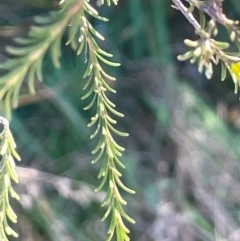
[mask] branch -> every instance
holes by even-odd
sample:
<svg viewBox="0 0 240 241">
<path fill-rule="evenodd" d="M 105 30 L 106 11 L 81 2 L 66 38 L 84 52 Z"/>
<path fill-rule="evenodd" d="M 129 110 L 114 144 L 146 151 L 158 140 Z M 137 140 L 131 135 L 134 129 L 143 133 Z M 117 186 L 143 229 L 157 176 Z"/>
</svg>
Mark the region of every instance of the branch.
<svg viewBox="0 0 240 241">
<path fill-rule="evenodd" d="M 47 51 L 50 50 L 53 64 L 56 68 L 60 68 L 61 44 L 63 34 L 71 21 L 78 19 L 81 15 L 82 17 L 83 5 L 87 3 L 83 0 L 73 0 L 62 4 L 62 9 L 54 12 L 48 16 L 41 16 L 35 17 L 35 21 L 39 26 L 32 27 L 27 38 L 16 38 L 15 41 L 18 45 L 17 47 L 7 46 L 6 51 L 14 57 L 0 64 L 0 69 L 7 70 L 5 74 L 0 77 L 0 103 L 4 109 L 5 115 L 9 120 L 11 117 L 11 112 L 12 108 L 16 108 L 18 105 L 19 95 L 22 83 L 27 78 L 29 90 L 31 94 L 35 94 L 35 90 L 34 86 L 35 78 L 42 82 L 42 65 L 43 59 Z M 76 42 L 75 37 L 77 29 L 71 32 L 72 35 L 68 42 L 74 48 Z"/>
<path fill-rule="evenodd" d="M 198 22 L 194 17 L 192 13 L 189 12 L 188 8 L 186 8 L 182 2 L 180 1 L 182 0 L 172 0 L 178 10 L 182 11 L 181 12 L 186 18 L 189 22 L 195 29 L 195 30 L 199 31 L 201 28 L 200 24 Z"/>
<path fill-rule="evenodd" d="M 0 232 L 0 241 L 9 241 L 6 235 L 11 235 L 18 238 L 18 234 L 13 230 L 12 230 L 8 224 L 8 220 L 10 220 L 14 223 L 18 222 L 17 221 L 17 216 L 14 212 L 9 202 L 9 193 L 12 198 L 19 200 L 19 196 L 14 190 L 12 186 L 12 181 L 18 183 L 18 175 L 16 171 L 15 166 L 14 158 L 20 161 L 20 157 L 15 150 L 16 146 L 13 137 L 9 128 L 9 124 L 8 120 L 0 116 L 0 122 L 3 126 L 3 129 L 0 134 L 0 153 L 1 157 L 0 166 L 0 227 L 1 225 Z"/>
</svg>

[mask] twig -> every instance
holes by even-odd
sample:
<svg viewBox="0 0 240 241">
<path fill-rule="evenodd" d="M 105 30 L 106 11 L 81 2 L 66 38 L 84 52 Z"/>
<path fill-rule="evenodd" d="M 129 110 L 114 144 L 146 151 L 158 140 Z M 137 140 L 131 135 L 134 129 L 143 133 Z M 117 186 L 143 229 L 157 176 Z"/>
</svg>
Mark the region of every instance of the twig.
<svg viewBox="0 0 240 241">
<path fill-rule="evenodd" d="M 182 13 L 186 18 L 189 22 L 197 31 L 201 29 L 201 26 L 200 25 L 194 17 L 188 10 L 181 1 L 182 0 L 172 0 L 173 4 L 174 3 L 178 10 L 180 10 Z"/>
</svg>

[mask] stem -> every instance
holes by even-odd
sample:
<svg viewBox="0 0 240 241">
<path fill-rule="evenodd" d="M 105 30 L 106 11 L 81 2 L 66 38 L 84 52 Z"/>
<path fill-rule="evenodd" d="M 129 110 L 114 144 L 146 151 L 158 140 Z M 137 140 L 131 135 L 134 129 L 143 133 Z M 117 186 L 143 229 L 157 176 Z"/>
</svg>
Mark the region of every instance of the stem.
<svg viewBox="0 0 240 241">
<path fill-rule="evenodd" d="M 177 9 L 181 11 L 181 12 L 186 18 L 189 22 L 195 29 L 196 30 L 200 30 L 201 28 L 200 24 L 197 21 L 194 17 L 193 14 L 188 11 L 188 7 L 187 9 L 182 2 L 180 1 L 182 0 L 172 0 L 175 5 L 177 8 Z"/>
</svg>

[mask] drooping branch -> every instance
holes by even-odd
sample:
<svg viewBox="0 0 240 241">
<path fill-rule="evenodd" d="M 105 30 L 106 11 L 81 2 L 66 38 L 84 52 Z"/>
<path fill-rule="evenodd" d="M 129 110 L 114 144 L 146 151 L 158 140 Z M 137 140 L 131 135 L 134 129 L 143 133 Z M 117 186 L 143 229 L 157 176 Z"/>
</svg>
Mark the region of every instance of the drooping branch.
<svg viewBox="0 0 240 241">
<path fill-rule="evenodd" d="M 0 240 L 5 241 L 9 241 L 6 235 L 11 235 L 18 238 L 18 234 L 8 225 L 8 219 L 15 223 L 17 222 L 17 216 L 14 212 L 10 204 L 9 200 L 9 196 L 18 200 L 19 200 L 19 196 L 14 190 L 12 186 L 12 181 L 18 183 L 18 175 L 15 169 L 15 165 L 14 158 L 20 161 L 20 157 L 15 150 L 16 146 L 11 132 L 9 128 L 9 123 L 7 119 L 1 116 L 0 117 L 0 122 L 3 126 L 3 129 L 0 134 L 0 153 L 1 157 L 0 164 L 0 227 L 1 225 L 0 232 Z"/>
</svg>

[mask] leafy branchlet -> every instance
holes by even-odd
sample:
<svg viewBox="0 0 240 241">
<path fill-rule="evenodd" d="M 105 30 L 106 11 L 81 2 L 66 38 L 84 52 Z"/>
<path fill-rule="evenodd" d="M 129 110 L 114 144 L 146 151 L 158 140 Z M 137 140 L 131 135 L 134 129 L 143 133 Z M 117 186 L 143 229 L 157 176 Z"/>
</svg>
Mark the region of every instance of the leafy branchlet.
<svg viewBox="0 0 240 241">
<path fill-rule="evenodd" d="M 96 188 L 96 192 L 102 189 L 105 184 L 107 184 L 107 193 L 102 203 L 102 206 L 109 206 L 102 220 L 105 220 L 111 213 L 111 220 L 108 232 L 109 236 L 107 240 L 111 240 L 116 231 L 118 241 L 129 240 L 128 234 L 129 232 L 123 221 L 123 217 L 130 222 L 135 223 L 126 213 L 123 209 L 123 205 L 127 204 L 120 194 L 119 187 L 125 191 L 132 194 L 135 192 L 128 188 L 122 183 L 121 178 L 122 174 L 119 172 L 118 167 L 125 168 L 125 167 L 119 159 L 125 149 L 115 141 L 112 134 L 115 134 L 121 136 L 127 136 L 129 135 L 115 129 L 113 125 L 114 125 L 118 122 L 110 116 L 110 114 L 120 117 L 124 115 L 115 110 L 115 104 L 110 101 L 105 93 L 108 91 L 115 93 L 116 91 L 110 87 L 107 81 L 115 81 L 114 77 L 108 75 L 103 69 L 100 62 L 102 62 L 110 66 L 116 67 L 120 64 L 109 61 L 105 58 L 112 58 L 112 54 L 110 54 L 101 49 L 95 40 L 94 36 L 101 40 L 105 40 L 91 25 L 85 17 L 82 17 L 83 25 L 81 28 L 81 33 L 79 38 L 80 46 L 78 53 L 80 54 L 81 50 L 85 49 L 85 57 L 88 63 L 83 77 L 88 79 L 87 80 L 83 90 L 89 90 L 81 99 L 91 98 L 90 102 L 84 109 L 86 110 L 90 108 L 95 104 L 97 105 L 96 114 L 91 118 L 91 122 L 87 125 L 90 127 L 95 125 L 96 129 L 90 138 L 95 138 L 98 134 L 99 140 L 97 145 L 92 153 L 97 156 L 93 159 L 92 163 L 96 163 L 103 155 L 103 163 L 98 175 L 98 178 L 102 178 L 100 185 Z M 93 17 L 96 13 L 92 13 Z M 86 8 L 88 12 L 90 10 Z"/>
<path fill-rule="evenodd" d="M 34 82 L 36 78 L 41 81 L 43 80 L 42 69 L 42 64 L 43 58 L 47 50 L 50 50 L 53 63 L 58 69 L 60 66 L 59 58 L 61 54 L 61 42 L 62 36 L 69 23 L 75 16 L 79 16 L 83 10 L 82 5 L 83 7 L 84 0 L 76 1 L 71 0 L 64 4 L 61 10 L 52 13 L 48 16 L 39 17 L 35 17 L 35 20 L 40 26 L 32 27 L 27 38 L 16 38 L 15 42 L 20 46 L 16 47 L 7 46 L 6 51 L 14 57 L 1 64 L 0 68 L 6 70 L 6 74 L 0 77 L 0 100 L 3 106 L 5 114 L 9 119 L 11 116 L 11 109 L 17 107 L 19 98 L 20 89 L 23 81 L 27 78 L 30 93 L 35 94 Z"/>
<path fill-rule="evenodd" d="M 194 41 L 186 39 L 184 42 L 187 46 L 192 48 L 191 50 L 182 55 L 178 56 L 178 60 L 185 60 L 190 59 L 191 64 L 192 63 L 198 62 L 198 69 L 201 74 L 204 71 L 207 78 L 210 79 L 213 74 L 213 64 L 217 65 L 221 61 L 221 77 L 222 81 L 225 80 L 227 71 L 229 72 L 235 85 L 235 93 L 237 93 L 240 85 L 240 63 L 240 30 L 239 21 L 232 20 L 226 17 L 227 16 L 223 13 L 222 4 L 222 0 L 212 0 L 206 1 L 190 0 L 186 0 L 189 4 L 189 8 L 186 8 L 180 0 L 172 0 L 176 8 L 180 10 L 194 27 L 196 34 L 200 37 L 198 40 Z M 224 26 L 228 32 L 230 37 L 229 42 L 225 42 L 216 40 L 218 32 L 218 24 Z M 236 52 L 227 52 L 226 50 L 233 42 L 239 50 Z M 198 10 L 200 15 L 199 22 L 193 17 L 192 12 L 195 8 Z M 207 16 L 211 18 L 207 21 Z"/>
<path fill-rule="evenodd" d="M 120 117 L 124 115 L 115 110 L 115 104 L 110 101 L 106 94 L 107 90 L 113 93 L 117 92 L 108 84 L 108 81 L 115 81 L 115 78 L 106 73 L 101 66 L 101 62 L 107 65 L 116 67 L 120 64 L 109 61 L 107 58 L 111 58 L 112 54 L 106 52 L 100 48 L 94 37 L 96 37 L 101 40 L 105 39 L 90 23 L 85 16 L 85 12 L 102 21 L 108 21 L 107 19 L 99 16 L 97 11 L 92 8 L 87 2 L 85 2 L 83 15 L 72 19 L 69 31 L 69 39 L 68 44 L 71 44 L 73 48 L 77 50 L 77 54 L 84 52 L 87 67 L 83 77 L 86 81 L 86 82 L 83 88 L 87 93 L 82 97 L 83 100 L 89 98 L 91 99 L 89 103 L 83 110 L 87 110 L 96 105 L 96 114 L 92 117 L 88 127 L 96 126 L 96 129 L 90 138 L 92 139 L 99 136 L 99 140 L 96 147 L 92 152 L 95 156 L 92 163 L 97 163 L 103 156 L 103 162 L 97 178 L 103 178 L 100 184 L 96 189 L 97 192 L 107 185 L 107 192 L 101 206 L 109 206 L 102 220 L 104 220 L 111 214 L 111 220 L 108 232 L 109 236 L 107 240 L 111 240 L 115 232 L 118 241 L 125 241 L 129 240 L 128 234 L 129 232 L 123 221 L 123 217 L 134 224 L 134 220 L 129 217 L 123 209 L 123 205 L 127 204 L 120 194 L 119 187 L 125 191 L 133 194 L 134 191 L 126 187 L 122 182 L 120 178 L 123 175 L 119 172 L 118 167 L 125 168 L 119 158 L 124 150 L 114 139 L 112 133 L 121 136 L 126 136 L 129 135 L 118 130 L 113 126 L 118 122 L 110 116 L 110 114 Z M 78 39 L 79 45 L 76 44 L 74 35 L 78 33 L 77 29 L 80 29 Z"/>
<path fill-rule="evenodd" d="M 1 196 L 0 203 L 0 226 L 1 224 L 0 233 L 0 240 L 9 241 L 6 235 L 13 235 L 14 237 L 18 237 L 18 234 L 10 227 L 8 223 L 8 219 L 15 223 L 17 222 L 17 217 L 10 205 L 9 198 L 9 193 L 12 198 L 19 200 L 19 196 L 14 190 L 12 186 L 12 180 L 18 184 L 18 177 L 17 173 L 15 169 L 15 165 L 14 158 L 20 161 L 20 156 L 15 152 L 16 145 L 13 138 L 12 134 L 10 130 L 8 121 L 4 118 L 0 117 L 0 122 L 3 127 L 3 129 L 0 135 L 0 153 L 1 157 L 0 168 L 0 198 Z"/>
<path fill-rule="evenodd" d="M 98 144 L 92 152 L 95 156 L 92 162 L 93 164 L 103 158 L 103 163 L 98 175 L 101 180 L 101 184 L 96 188 L 96 192 L 107 186 L 106 196 L 102 202 L 102 206 L 107 206 L 107 210 L 102 220 L 104 220 L 111 215 L 111 219 L 108 231 L 108 241 L 112 239 L 116 235 L 118 241 L 125 241 L 130 240 L 128 235 L 129 231 L 124 223 L 123 218 L 134 224 L 134 221 L 126 213 L 123 208 L 127 203 L 120 194 L 120 188 L 133 195 L 134 191 L 126 187 L 121 180 L 121 174 L 118 168 L 126 168 L 119 159 L 122 155 L 124 148 L 115 141 L 113 135 L 124 136 L 129 135 L 116 129 L 114 126 L 117 122 L 112 116 L 122 117 L 124 115 L 115 110 L 115 104 L 111 102 L 107 96 L 108 91 L 115 93 L 116 91 L 110 86 L 109 81 L 115 81 L 115 78 L 107 74 L 103 69 L 101 65 L 103 63 L 110 66 L 116 67 L 120 65 L 107 59 L 112 57 L 112 54 L 106 52 L 100 48 L 95 38 L 104 40 L 104 38 L 91 24 L 87 18 L 87 14 L 102 21 L 108 21 L 106 18 L 99 16 L 97 11 L 90 5 L 88 0 L 62 0 L 60 3 L 61 9 L 51 13 L 47 16 L 39 16 L 34 18 L 38 26 L 32 27 L 27 37 L 15 39 L 17 47 L 7 47 L 7 52 L 11 54 L 12 58 L 1 64 L 0 68 L 4 70 L 5 74 L 0 77 L 0 101 L 7 116 L 10 117 L 12 108 L 17 107 L 21 86 L 24 80 L 27 80 L 30 92 L 34 95 L 35 91 L 34 85 L 35 79 L 43 81 L 42 66 L 43 59 L 46 52 L 50 51 L 53 63 L 56 68 L 60 68 L 61 44 L 63 34 L 67 28 L 68 34 L 68 40 L 66 44 L 71 46 L 75 50 L 78 55 L 84 54 L 87 67 L 83 77 L 85 81 L 84 89 L 86 93 L 81 99 L 91 98 L 90 103 L 83 109 L 87 110 L 96 105 L 96 113 L 92 118 L 87 127 L 96 126 L 96 129 L 90 138 L 99 137 Z M 10 177 L 14 180 L 17 181 L 14 169 L 6 169 L 13 163 L 11 155 L 15 153 L 14 150 L 13 142 L 8 141 L 11 136 L 9 130 L 1 135 L 3 143 L 9 143 L 7 147 L 10 151 L 5 152 L 2 146 L 1 153 L 3 156 L 2 180 L 3 190 L 9 190 L 14 197 L 10 182 Z M 106 0 L 107 5 L 117 4 L 119 0 Z M 11 211 L 10 220 L 15 221 L 16 216 Z M 4 226 L 7 233 L 10 234 L 8 226 Z M 99 2 L 104 5 L 104 0 Z M 10 175 L 10 170 L 15 175 Z M 2 220 L 6 222 L 6 218 Z"/>
</svg>

